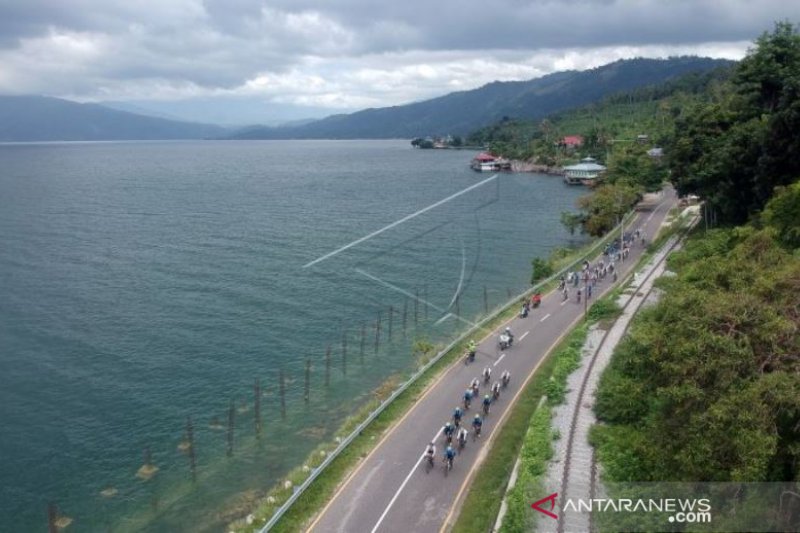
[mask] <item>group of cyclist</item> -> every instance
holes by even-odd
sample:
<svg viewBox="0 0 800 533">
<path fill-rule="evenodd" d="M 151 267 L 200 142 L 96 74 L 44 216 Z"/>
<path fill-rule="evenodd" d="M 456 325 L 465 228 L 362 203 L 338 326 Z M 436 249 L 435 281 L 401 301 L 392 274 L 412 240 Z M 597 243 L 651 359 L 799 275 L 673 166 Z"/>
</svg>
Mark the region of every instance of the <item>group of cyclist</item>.
<svg viewBox="0 0 800 533">
<path fill-rule="evenodd" d="M 476 377 L 469 384 L 463 395 L 463 405 L 456 406 L 453 411 L 451 419 L 446 422 L 442 429 L 444 440 L 444 449 L 443 460 L 446 471 L 452 469 L 453 463 L 457 454 L 462 452 L 466 446 L 469 435 L 469 431 L 464 422 L 466 412 L 470 409 L 473 399 L 477 401 L 480 397 L 481 378 Z M 486 365 L 481 374 L 482 381 L 488 388 L 481 401 L 483 416 L 477 411 L 471 419 L 471 427 L 474 441 L 480 436 L 485 417 L 489 414 L 492 403 L 499 400 L 501 389 L 507 388 L 510 382 L 510 373 L 507 369 L 501 374 L 500 379 L 496 381 L 489 387 L 492 382 L 492 368 Z M 436 451 L 436 444 L 432 440 L 426 448 L 425 455 L 429 468 L 434 466 Z M 471 341 L 469 350 L 474 354 L 474 341 Z"/>
</svg>

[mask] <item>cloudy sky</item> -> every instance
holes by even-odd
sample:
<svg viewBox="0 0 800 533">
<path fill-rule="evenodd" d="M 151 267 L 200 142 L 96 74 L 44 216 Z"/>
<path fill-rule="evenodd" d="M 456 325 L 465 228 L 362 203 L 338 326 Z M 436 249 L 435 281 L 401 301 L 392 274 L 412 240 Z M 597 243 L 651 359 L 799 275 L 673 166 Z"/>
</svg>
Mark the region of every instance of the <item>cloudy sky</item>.
<svg viewBox="0 0 800 533">
<path fill-rule="evenodd" d="M 752 40 L 779 20 L 800 21 L 800 2 L 791 0 L 238 0 L 0 0 L 0 94 L 43 94 L 83 101 L 126 102 L 180 116 L 223 122 L 249 122 L 319 116 L 335 112 L 405 103 L 479 86 L 490 81 L 528 79 L 559 70 L 592 68 L 620 58 L 690 54 L 737 59 L 743 56 Z"/>
</svg>

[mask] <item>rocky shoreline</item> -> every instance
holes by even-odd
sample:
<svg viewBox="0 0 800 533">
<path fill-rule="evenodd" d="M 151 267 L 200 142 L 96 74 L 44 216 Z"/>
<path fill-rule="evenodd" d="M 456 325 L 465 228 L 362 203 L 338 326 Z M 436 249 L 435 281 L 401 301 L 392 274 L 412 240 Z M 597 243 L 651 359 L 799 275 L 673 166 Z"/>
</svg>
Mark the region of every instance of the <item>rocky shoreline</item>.
<svg viewBox="0 0 800 533">
<path fill-rule="evenodd" d="M 529 161 L 515 160 L 511 160 L 511 171 L 516 172 L 528 172 L 559 176 L 564 176 L 564 171 L 562 167 L 537 164 Z"/>
</svg>

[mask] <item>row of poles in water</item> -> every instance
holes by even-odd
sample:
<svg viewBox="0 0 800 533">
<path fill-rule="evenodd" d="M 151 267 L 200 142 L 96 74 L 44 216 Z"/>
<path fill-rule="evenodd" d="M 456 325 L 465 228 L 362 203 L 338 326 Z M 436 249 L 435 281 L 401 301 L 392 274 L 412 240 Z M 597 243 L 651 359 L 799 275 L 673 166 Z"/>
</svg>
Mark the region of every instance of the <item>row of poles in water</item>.
<svg viewBox="0 0 800 533">
<path fill-rule="evenodd" d="M 190 414 L 186 419 L 184 434 L 184 440 L 179 447 L 187 456 L 193 483 L 197 480 L 197 463 L 194 424 Z M 402 312 L 390 304 L 386 318 L 386 337 L 389 343 L 393 340 L 395 315 L 399 315 L 403 336 L 407 335 L 407 326 L 411 312 L 408 297 L 403 302 Z M 234 401 L 230 399 L 225 427 L 226 433 L 226 454 L 231 458 L 234 454 L 234 439 L 236 412 Z M 254 402 L 254 428 L 256 437 L 260 438 L 263 426 L 261 415 L 261 406 L 262 390 L 260 378 L 256 378 L 253 386 Z M 57 533 L 65 527 L 65 516 L 60 513 L 56 504 L 51 502 L 48 506 L 48 533 Z M 427 300 L 420 300 L 417 288 L 413 302 L 413 314 L 414 326 L 418 325 L 420 318 L 427 320 L 429 315 Z M 373 346 L 374 354 L 378 354 L 384 332 L 384 320 L 382 311 L 378 310 L 372 329 L 374 330 Z M 280 403 L 281 420 L 286 420 L 286 374 L 281 366 L 278 373 L 278 388 Z M 137 476 L 145 480 L 149 479 L 157 470 L 154 466 L 149 446 L 144 449 L 144 463 Z M 341 340 L 341 367 L 343 375 L 347 375 L 348 339 L 349 330 L 343 326 Z M 306 358 L 304 373 L 304 389 L 303 398 L 306 405 L 310 400 L 310 392 L 312 365 L 312 358 Z M 332 363 L 332 344 L 327 345 L 324 362 L 325 367 L 324 378 L 325 387 L 330 387 Z M 367 323 L 361 323 L 358 353 L 363 364 L 368 340 Z M 460 295 L 453 301 L 453 314 L 460 318 Z M 488 314 L 489 308 L 487 287 L 483 286 L 484 312 Z M 215 418 L 211 425 L 216 429 L 223 429 Z M 509 300 L 513 294 L 511 289 L 507 289 Z"/>
</svg>

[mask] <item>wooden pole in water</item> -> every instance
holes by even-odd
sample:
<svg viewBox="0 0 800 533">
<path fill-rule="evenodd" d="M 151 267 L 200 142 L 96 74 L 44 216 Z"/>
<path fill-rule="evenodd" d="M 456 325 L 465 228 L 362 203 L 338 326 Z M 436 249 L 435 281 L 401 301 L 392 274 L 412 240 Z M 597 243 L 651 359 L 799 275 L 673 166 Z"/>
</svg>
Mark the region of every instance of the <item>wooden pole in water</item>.
<svg viewBox="0 0 800 533">
<path fill-rule="evenodd" d="M 284 421 L 286 417 L 285 389 L 285 376 L 282 367 L 279 371 L 280 390 L 281 408 L 281 416 Z"/>
<path fill-rule="evenodd" d="M 360 354 L 360 359 L 362 366 L 364 362 L 365 343 L 366 333 L 366 324 L 362 321 L 361 331 Z"/>
<path fill-rule="evenodd" d="M 404 302 L 402 318 L 403 336 L 405 337 L 406 335 L 407 323 L 407 316 L 408 300 L 407 298 L 408 297 L 404 298 Z"/>
<path fill-rule="evenodd" d="M 325 385 L 327 388 L 330 384 L 330 378 L 331 356 L 331 347 L 329 343 L 326 350 L 325 363 Z"/>
<path fill-rule="evenodd" d="M 260 406 L 261 396 L 260 379 L 256 377 L 254 387 L 254 421 L 256 434 L 259 438 L 260 436 L 262 424 L 260 414 Z"/>
<path fill-rule="evenodd" d="M 229 457 L 233 455 L 234 435 L 235 412 L 235 408 L 233 400 L 231 398 L 229 405 L 228 415 L 227 436 L 227 454 Z"/>
<path fill-rule="evenodd" d="M 347 329 L 343 327 L 342 330 L 342 362 L 343 374 L 346 375 L 347 373 Z"/>
<path fill-rule="evenodd" d="M 488 314 L 488 298 L 487 289 L 485 285 L 484 285 L 483 289 L 483 293 L 484 303 L 485 314 Z"/>
<path fill-rule="evenodd" d="M 381 323 L 381 314 L 380 309 L 377 313 L 376 325 L 375 344 L 375 352 L 377 356 L 379 348 L 380 343 Z"/>
<path fill-rule="evenodd" d="M 310 388 L 310 382 L 311 362 L 310 358 L 307 358 L 305 368 L 305 378 L 304 395 L 304 399 L 307 404 L 309 402 Z"/>
<path fill-rule="evenodd" d="M 193 426 L 191 416 L 187 416 L 186 431 L 187 439 L 189 446 L 188 452 L 190 465 L 190 469 L 192 477 L 192 481 L 196 483 L 196 463 L 195 446 L 193 432 Z"/>
<path fill-rule="evenodd" d="M 416 327 L 418 324 L 418 312 L 419 292 L 419 287 L 415 288 L 414 310 L 414 321 Z"/>
<path fill-rule="evenodd" d="M 48 503 L 48 533 L 58 533 L 59 531 L 56 523 L 58 519 L 58 512 L 56 504 L 53 502 Z"/>
<path fill-rule="evenodd" d="M 393 315 L 394 313 L 393 306 L 390 305 L 389 310 L 388 332 L 388 339 L 391 343 L 392 338 L 393 324 Z"/>
</svg>

